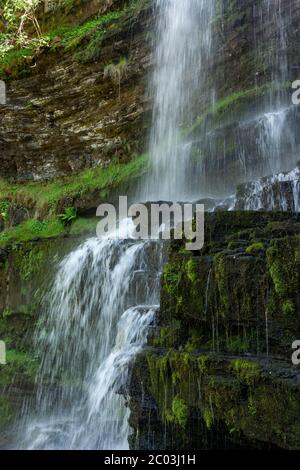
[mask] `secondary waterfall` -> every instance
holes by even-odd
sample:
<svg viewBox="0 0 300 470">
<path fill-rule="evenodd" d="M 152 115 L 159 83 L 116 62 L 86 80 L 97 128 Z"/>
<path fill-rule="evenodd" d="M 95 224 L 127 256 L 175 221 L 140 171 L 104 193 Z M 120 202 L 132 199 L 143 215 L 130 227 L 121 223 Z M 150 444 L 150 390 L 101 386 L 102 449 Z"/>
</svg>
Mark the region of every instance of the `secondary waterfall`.
<svg viewBox="0 0 300 470">
<path fill-rule="evenodd" d="M 145 343 L 149 327 L 153 322 L 158 303 L 159 281 L 163 246 L 158 242 L 91 238 L 70 254 L 60 263 L 52 288 L 46 299 L 48 306 L 42 313 L 36 339 L 36 349 L 42 356 L 34 412 L 26 413 L 21 428 L 20 447 L 30 449 L 128 449 L 128 411 L 120 389 L 126 385 L 129 364 Z"/>
</svg>

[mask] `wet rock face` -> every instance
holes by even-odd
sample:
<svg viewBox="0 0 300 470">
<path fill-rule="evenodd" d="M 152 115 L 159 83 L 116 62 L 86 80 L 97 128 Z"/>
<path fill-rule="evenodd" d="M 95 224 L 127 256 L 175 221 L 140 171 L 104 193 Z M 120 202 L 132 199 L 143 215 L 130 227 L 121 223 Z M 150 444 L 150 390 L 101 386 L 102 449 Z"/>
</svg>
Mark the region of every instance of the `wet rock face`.
<svg viewBox="0 0 300 470">
<path fill-rule="evenodd" d="M 8 79 L 7 88 L 7 106 L 0 106 L 0 138 L 1 160 L 0 177 L 21 182 L 33 180 L 44 180 L 75 173 L 86 168 L 98 166 L 107 166 L 112 160 L 126 162 L 144 149 L 146 113 L 148 107 L 145 97 L 145 87 L 150 51 L 147 36 L 151 20 L 148 9 L 144 8 L 134 17 L 125 18 L 118 27 L 107 32 L 99 47 L 96 58 L 86 64 L 74 59 L 74 51 L 68 53 L 61 45 L 59 40 L 55 51 L 43 50 L 36 58 L 30 58 L 20 71 L 19 77 L 13 80 Z M 119 62 L 124 56 L 126 60 L 126 72 L 122 78 L 120 86 L 104 73 L 107 64 Z M 115 2 L 117 8 L 122 6 L 122 2 Z M 107 7 L 111 6 L 112 2 L 107 2 Z"/>
<path fill-rule="evenodd" d="M 300 168 L 298 165 L 294 170 L 267 177 L 251 182 L 243 184 L 238 187 L 237 192 L 235 207 L 236 210 L 272 210 L 298 212 L 300 211 Z"/>
<path fill-rule="evenodd" d="M 134 432 L 131 441 L 132 448 L 183 448 L 187 446 L 200 449 L 249 447 L 254 448 L 299 448 L 300 372 L 292 363 L 292 344 L 300 335 L 299 312 L 300 266 L 299 262 L 300 240 L 299 216 L 287 213 L 233 212 L 219 212 L 206 215 L 205 244 L 201 253 L 186 252 L 182 241 L 172 241 L 170 255 L 162 276 L 160 311 L 157 320 L 158 325 L 151 335 L 148 349 L 139 356 L 133 367 L 129 393 L 129 405 L 132 411 L 131 422 Z"/>
<path fill-rule="evenodd" d="M 203 102 L 205 98 L 201 95 L 197 104 L 197 125 L 192 127 L 192 155 L 196 165 L 193 171 L 202 190 L 221 197 L 225 194 L 233 193 L 237 184 L 281 171 L 290 171 L 295 165 L 299 158 L 300 145 L 298 128 L 300 116 L 296 106 L 292 104 L 292 90 L 288 83 L 298 79 L 299 71 L 299 32 L 300 4 L 298 0 L 244 0 L 224 0 L 216 3 L 217 14 L 214 25 L 214 52 L 208 79 L 205 83 L 206 89 L 211 91 L 203 95 L 209 100 L 205 107 Z M 215 102 L 208 102 L 214 92 L 216 97 Z"/>
<path fill-rule="evenodd" d="M 1 429 L 0 448 L 6 447 L 6 432 L 13 422 L 23 403 L 24 397 L 30 398 L 35 386 L 35 378 L 38 366 L 38 360 L 34 346 L 34 332 L 38 319 L 44 293 L 48 291 L 51 275 L 62 256 L 72 248 L 79 241 L 53 239 L 44 241 L 28 242 L 4 249 L 0 249 L 0 340 L 5 341 L 6 347 L 7 365 L 0 365 L 0 425 Z"/>
</svg>

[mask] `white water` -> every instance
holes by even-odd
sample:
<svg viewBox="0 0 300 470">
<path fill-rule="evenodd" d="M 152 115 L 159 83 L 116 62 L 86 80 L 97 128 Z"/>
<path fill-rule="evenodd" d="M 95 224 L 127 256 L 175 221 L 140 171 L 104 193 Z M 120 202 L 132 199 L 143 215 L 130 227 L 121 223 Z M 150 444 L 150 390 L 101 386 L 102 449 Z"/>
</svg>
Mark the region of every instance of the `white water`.
<svg viewBox="0 0 300 470">
<path fill-rule="evenodd" d="M 40 352 L 42 359 L 38 380 L 35 408 L 35 412 L 25 413 L 18 437 L 19 447 L 30 449 L 128 449 L 129 426 L 128 422 L 129 412 L 125 405 L 125 398 L 119 393 L 127 381 L 130 363 L 146 342 L 149 326 L 153 324 L 158 302 L 160 267 L 162 263 L 162 246 L 159 242 L 92 238 L 71 253 L 61 262 L 48 298 L 48 308 L 43 312 L 36 341 L 36 349 Z"/>
<path fill-rule="evenodd" d="M 70 254 L 61 262 L 48 298 L 48 306 L 42 314 L 36 347 L 42 358 L 35 403 L 25 407 L 18 435 L 18 447 L 34 449 L 128 449 L 129 423 L 129 412 L 125 405 L 126 386 L 131 362 L 145 344 L 149 327 L 153 323 L 159 299 L 159 283 L 163 246 L 158 242 L 149 241 L 143 242 L 91 238 Z M 179 132 L 182 125 L 191 124 L 193 101 L 200 94 L 199 85 L 203 83 L 205 71 L 204 64 L 209 58 L 211 47 L 211 35 L 210 24 L 214 9 L 212 0 L 155 0 L 158 16 L 157 27 L 157 43 L 155 47 L 155 70 L 153 79 L 154 101 L 153 122 L 150 148 L 153 161 L 153 172 L 142 195 L 147 199 L 177 199 L 187 191 L 186 180 L 190 146 L 186 143 L 179 144 Z"/>
<path fill-rule="evenodd" d="M 244 186 L 244 191 L 241 197 L 238 198 L 235 204 L 236 209 L 241 210 L 270 210 L 300 212 L 300 170 L 299 166 L 289 172 L 283 173 L 262 178 L 246 184 Z"/>
<path fill-rule="evenodd" d="M 62 260 L 47 300 L 48 306 L 42 314 L 36 340 L 36 348 L 42 358 L 35 403 L 25 406 L 22 420 L 17 437 L 18 447 L 33 449 L 127 449 L 130 431 L 128 421 L 129 415 L 124 396 L 131 362 L 145 344 L 149 327 L 154 321 L 159 298 L 159 284 L 163 255 L 163 245 L 159 242 L 91 238 Z M 176 199 L 187 192 L 186 180 L 189 152 L 189 143 L 179 143 L 179 133 L 182 125 L 191 123 L 193 102 L 201 84 L 211 49 L 211 33 L 210 24 L 214 9 L 212 0 L 156 0 L 158 18 L 157 27 L 157 43 L 155 47 L 155 70 L 152 83 L 154 98 L 153 122 L 150 148 L 153 160 L 153 172 L 148 180 L 143 194 L 146 199 Z"/>
<path fill-rule="evenodd" d="M 191 177 L 190 144 L 183 139 L 182 131 L 194 122 L 199 99 L 205 99 L 210 104 L 214 96 L 214 91 L 209 89 L 206 79 L 208 66 L 211 59 L 212 43 L 212 31 L 211 24 L 214 14 L 214 0 L 155 0 L 158 18 L 156 30 L 156 38 L 154 60 L 155 64 L 150 91 L 154 103 L 150 147 L 153 171 L 147 179 L 142 195 L 142 199 L 165 200 L 182 200 L 189 199 L 194 190 L 191 186 Z"/>
<path fill-rule="evenodd" d="M 128 422 L 129 414 L 125 401 L 127 381 L 131 362 L 145 344 L 150 326 L 154 321 L 159 298 L 159 280 L 164 247 L 158 242 L 149 241 L 143 242 L 91 238 L 62 260 L 47 299 L 48 307 L 43 311 L 36 339 L 38 351 L 42 358 L 34 404 L 24 405 L 24 412 L 17 436 L 17 447 L 35 449 L 127 449 L 130 431 Z M 212 38 L 211 23 L 214 13 L 214 0 L 155 0 L 158 17 L 156 34 L 155 67 L 152 83 L 154 106 L 150 148 L 153 170 L 146 182 L 142 197 L 149 200 L 187 200 L 195 190 L 190 187 L 192 170 L 191 159 L 191 145 L 182 138 L 181 131 L 192 124 L 195 118 L 199 97 L 211 105 L 214 99 L 214 90 L 206 89 L 206 73 L 212 50 Z M 276 163 L 279 158 L 277 150 L 277 121 L 271 111 L 264 124 L 261 146 L 269 147 L 271 138 Z"/>
</svg>

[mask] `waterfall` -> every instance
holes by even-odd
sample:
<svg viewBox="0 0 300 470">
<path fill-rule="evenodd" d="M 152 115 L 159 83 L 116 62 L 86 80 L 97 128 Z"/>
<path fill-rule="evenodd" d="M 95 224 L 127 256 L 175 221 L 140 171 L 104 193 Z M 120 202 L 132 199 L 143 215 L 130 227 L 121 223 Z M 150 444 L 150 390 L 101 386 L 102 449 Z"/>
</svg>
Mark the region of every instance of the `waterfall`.
<svg viewBox="0 0 300 470">
<path fill-rule="evenodd" d="M 154 61 L 155 65 L 150 87 L 150 93 L 154 103 L 150 144 L 150 152 L 152 163 L 152 173 L 147 178 L 142 196 L 143 199 L 182 200 L 189 199 L 193 193 L 193 166 L 191 159 L 191 144 L 184 139 L 184 129 L 192 125 L 196 117 L 200 99 L 205 102 L 206 106 L 211 104 L 214 98 L 214 90 L 208 86 L 207 78 L 212 48 L 212 31 L 211 24 L 214 14 L 214 0 L 155 0 L 156 11 L 158 19 L 156 29 L 154 49 Z"/>
<path fill-rule="evenodd" d="M 130 363 L 146 342 L 148 330 L 154 319 L 158 303 L 159 283 L 163 247 L 160 242 L 90 238 L 60 262 L 53 285 L 46 299 L 47 306 L 41 316 L 36 337 L 36 350 L 40 353 L 42 360 L 37 380 L 38 384 L 34 411 L 26 412 L 18 437 L 19 447 L 30 449 L 128 449 L 129 412 L 125 405 L 125 399 L 126 391 L 121 389 L 126 385 Z"/>
<path fill-rule="evenodd" d="M 239 186 L 235 203 L 235 210 L 267 210 L 282 211 L 299 212 L 300 208 L 300 167 L 298 166 L 289 172 L 281 173 L 267 177 L 262 178 L 249 183 L 246 183 Z"/>
<path fill-rule="evenodd" d="M 126 405 L 126 386 L 131 362 L 146 343 L 149 329 L 154 322 L 159 302 L 160 275 L 164 257 L 164 245 L 160 241 L 108 238 L 90 238 L 61 261 L 51 288 L 46 298 L 36 334 L 36 349 L 41 359 L 34 402 L 25 403 L 16 438 L 16 446 L 29 449 L 128 449 L 129 423 L 129 411 Z M 195 163 L 194 142 L 187 138 L 186 130 L 194 124 L 199 110 L 213 107 L 217 92 L 208 80 L 208 72 L 212 62 L 213 46 L 212 22 L 215 14 L 215 2 L 211 0 L 154 0 L 157 19 L 154 50 L 154 70 L 151 80 L 150 93 L 154 104 L 150 139 L 151 171 L 136 194 L 135 200 L 187 200 L 200 195 L 203 191 L 199 184 L 207 177 L 205 162 L 214 148 L 215 135 L 210 128 L 205 159 Z M 272 171 L 281 169 L 283 132 L 286 120 L 281 93 L 271 93 L 267 109 L 254 118 L 255 142 L 268 165 Z M 287 69 L 285 27 L 281 11 L 281 0 L 277 0 L 273 9 L 271 0 L 263 0 L 260 15 L 270 14 L 279 29 L 271 54 L 270 61 L 277 57 L 271 76 L 272 81 L 283 80 Z M 246 149 L 241 147 L 238 156 L 245 181 L 255 165 L 246 161 Z M 226 175 L 221 166 L 226 164 L 226 140 L 217 172 L 226 181 Z M 200 153 L 206 152 L 202 145 Z"/>
<path fill-rule="evenodd" d="M 208 78 L 208 89 L 215 76 L 215 87 L 214 94 L 218 99 L 215 105 L 199 106 L 198 111 L 200 116 L 192 130 L 190 154 L 196 176 L 192 181 L 196 181 L 202 197 L 225 198 L 234 193 L 238 184 L 273 174 L 292 170 L 299 159 L 300 142 L 298 129 L 299 117 L 298 107 L 292 104 L 292 95 L 291 82 L 296 76 L 291 63 L 293 52 L 291 48 L 295 27 L 293 14 L 295 8 L 299 8 L 299 0 L 255 0 L 251 2 L 237 2 L 236 23 L 229 23 L 235 17 L 230 9 L 230 2 L 223 1 L 216 2 L 211 52 L 213 66 L 210 70 Z M 247 83 L 235 84 L 234 93 L 227 85 L 236 78 L 230 76 L 230 64 L 236 65 L 230 54 L 228 58 L 228 65 L 224 66 L 225 82 L 220 79 L 219 66 L 222 72 L 223 54 L 232 50 L 234 55 L 234 35 L 240 34 L 243 42 L 244 36 L 240 31 L 245 28 L 245 49 L 240 58 L 241 63 L 244 59 L 247 72 Z"/>
<path fill-rule="evenodd" d="M 36 348 L 42 360 L 37 380 L 37 390 L 34 403 L 24 404 L 23 416 L 17 435 L 18 447 L 30 449 L 127 449 L 130 430 L 128 422 L 129 414 L 125 401 L 127 381 L 131 362 L 146 342 L 149 328 L 154 322 L 159 299 L 160 274 L 164 256 L 164 244 L 159 241 L 120 240 L 111 237 L 102 239 L 90 238 L 61 261 L 51 289 L 46 298 L 36 335 Z M 190 157 L 190 145 L 181 136 L 183 127 L 191 124 L 195 111 L 194 101 L 205 88 L 205 72 L 212 45 L 211 24 L 215 4 L 210 0 L 155 0 L 157 16 L 157 43 L 155 47 L 155 64 L 152 85 L 154 104 L 150 149 L 153 162 L 153 171 L 145 184 L 144 197 L 171 200 L 185 195 L 188 189 L 186 184 Z M 207 101 L 211 101 L 212 95 L 206 94 Z"/>
</svg>

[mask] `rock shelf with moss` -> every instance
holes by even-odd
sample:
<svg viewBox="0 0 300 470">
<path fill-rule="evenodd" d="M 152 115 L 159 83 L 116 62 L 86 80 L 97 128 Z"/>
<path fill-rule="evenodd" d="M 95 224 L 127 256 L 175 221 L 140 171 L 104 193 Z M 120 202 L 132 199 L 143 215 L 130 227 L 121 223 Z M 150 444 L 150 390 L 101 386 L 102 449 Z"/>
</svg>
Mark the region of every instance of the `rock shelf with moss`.
<svg viewBox="0 0 300 470">
<path fill-rule="evenodd" d="M 192 448 L 299 448 L 300 402 L 300 372 L 291 362 L 293 340 L 300 338 L 299 305 L 300 267 L 299 262 L 300 238 L 300 215 L 276 213 L 218 212 L 214 214 L 206 214 L 205 245 L 201 252 L 187 252 L 182 241 L 174 240 L 171 244 L 168 262 L 164 269 L 161 286 L 161 305 L 156 327 L 149 340 L 148 349 L 138 357 L 133 367 L 130 389 L 131 424 L 135 430 L 130 445 L 145 448 L 185 448 L 187 441 Z"/>
</svg>

